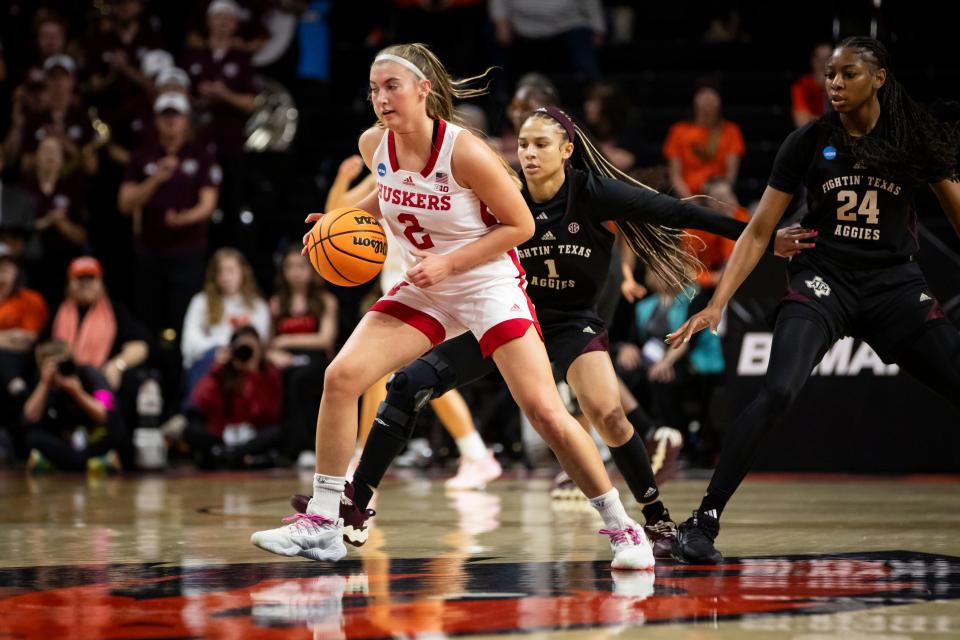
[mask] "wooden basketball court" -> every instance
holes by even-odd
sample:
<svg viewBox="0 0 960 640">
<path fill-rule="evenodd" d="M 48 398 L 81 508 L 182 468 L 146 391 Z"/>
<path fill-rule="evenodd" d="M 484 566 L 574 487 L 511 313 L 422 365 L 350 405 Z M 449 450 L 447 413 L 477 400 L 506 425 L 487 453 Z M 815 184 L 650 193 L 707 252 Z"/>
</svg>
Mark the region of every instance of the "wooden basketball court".
<svg viewBox="0 0 960 640">
<path fill-rule="evenodd" d="M 688 566 L 662 560 L 653 574 L 609 571 L 610 550 L 598 518 L 584 502 L 551 502 L 548 478 L 511 476 L 480 492 L 446 493 L 439 479 L 390 476 L 374 505 L 378 512 L 369 543 L 336 565 L 272 556 L 249 545 L 250 532 L 274 526 L 289 512 L 288 495 L 309 490 L 310 476 L 287 472 L 202 474 L 172 471 L 165 475 L 91 479 L 66 475 L 31 477 L 8 472 L 0 479 L 0 638 L 409 638 L 478 637 L 522 633 L 537 638 L 582 638 L 895 639 L 960 637 L 960 477 L 863 478 L 857 477 L 751 476 L 725 513 L 718 546 L 728 558 L 721 566 Z M 662 493 L 676 520 L 684 519 L 706 487 L 706 479 L 670 481 Z"/>
</svg>

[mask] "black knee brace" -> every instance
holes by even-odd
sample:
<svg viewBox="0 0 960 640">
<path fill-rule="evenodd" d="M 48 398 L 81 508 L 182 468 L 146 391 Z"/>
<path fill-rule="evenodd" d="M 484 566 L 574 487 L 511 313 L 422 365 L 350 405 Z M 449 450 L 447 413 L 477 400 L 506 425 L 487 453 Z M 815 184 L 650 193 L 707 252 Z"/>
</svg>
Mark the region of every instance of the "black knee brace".
<svg viewBox="0 0 960 640">
<path fill-rule="evenodd" d="M 388 393 L 385 401 L 380 404 L 375 421 L 375 426 L 384 428 L 393 435 L 406 441 L 412 434 L 417 414 L 431 400 L 456 387 L 456 373 L 448 363 L 431 352 L 415 361 L 392 376 L 387 384 Z"/>
</svg>

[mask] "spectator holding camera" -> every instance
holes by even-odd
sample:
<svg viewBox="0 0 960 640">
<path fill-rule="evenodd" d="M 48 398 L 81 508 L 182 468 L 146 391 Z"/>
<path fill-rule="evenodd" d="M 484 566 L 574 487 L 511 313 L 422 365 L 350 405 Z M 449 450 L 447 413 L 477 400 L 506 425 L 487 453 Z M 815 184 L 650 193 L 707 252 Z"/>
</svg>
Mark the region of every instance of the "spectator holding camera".
<svg viewBox="0 0 960 640">
<path fill-rule="evenodd" d="M 26 444 L 31 450 L 27 466 L 28 470 L 41 470 L 52 466 L 56 469 L 74 471 L 111 469 L 119 472 L 121 466 L 119 453 L 130 449 L 121 423 L 114 410 L 114 396 L 102 374 L 93 366 L 76 364 L 69 347 L 64 341 L 55 339 L 37 345 L 36 354 L 39 380 L 24 404 L 23 420 L 26 431 Z"/>
<path fill-rule="evenodd" d="M 263 462 L 262 456 L 277 446 L 281 436 L 279 424 L 282 405 L 282 385 L 279 371 L 267 361 L 257 329 L 248 325 L 236 329 L 231 336 L 227 348 L 218 351 L 215 364 L 200 380 L 194 389 L 191 398 L 192 411 L 184 435 L 200 466 L 208 468 L 223 465 L 232 467 L 253 466 Z"/>
<path fill-rule="evenodd" d="M 237 328 L 251 324 L 259 335 L 268 336 L 270 329 L 270 313 L 268 305 L 259 294 L 251 267 L 242 254 L 234 248 L 223 248 L 214 253 L 208 264 L 202 291 L 193 296 L 183 321 L 181 348 L 184 367 L 187 373 L 187 393 L 188 397 L 199 380 L 207 373 L 214 361 L 225 362 L 231 336 Z"/>
</svg>

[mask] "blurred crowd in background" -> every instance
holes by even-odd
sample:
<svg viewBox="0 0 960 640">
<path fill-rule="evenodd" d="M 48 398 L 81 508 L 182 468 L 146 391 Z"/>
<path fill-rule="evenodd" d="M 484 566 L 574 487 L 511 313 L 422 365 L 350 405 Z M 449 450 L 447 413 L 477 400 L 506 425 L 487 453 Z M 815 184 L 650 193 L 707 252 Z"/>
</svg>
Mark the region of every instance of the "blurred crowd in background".
<svg viewBox="0 0 960 640">
<path fill-rule="evenodd" d="M 9 0 L 0 11 L 0 464 L 42 469 L 108 471 L 191 461 L 204 468 L 288 466 L 309 458 L 325 366 L 379 291 L 376 284 L 347 289 L 325 284 L 299 254 L 304 215 L 325 209 L 328 193 L 361 181 L 365 170 L 354 158 L 356 138 L 375 118 L 365 98 L 368 66 L 377 50 L 393 42 L 429 43 L 455 76 L 473 76 L 494 65 L 489 95 L 459 109 L 504 157 L 516 164 L 516 128 L 534 108 L 556 103 L 576 116 L 616 167 L 676 197 L 711 196 L 702 203 L 745 221 L 763 186 L 776 148 L 791 129 L 823 114 L 825 101 L 818 71 L 838 36 L 879 31 L 896 53 L 910 50 L 901 79 L 919 97 L 938 97 L 937 83 L 911 84 L 910 69 L 939 69 L 935 49 L 911 47 L 921 33 L 904 6 L 875 10 L 823 2 L 806 5 L 789 25 L 761 2 L 674 3 L 664 6 L 613 0 L 378 0 L 358 3 L 298 0 L 28 2 Z M 720 340 L 705 332 L 679 361 L 648 345 L 686 319 L 690 299 L 715 287 L 734 243 L 698 231 L 692 246 L 706 267 L 692 292 L 676 295 L 640 271 L 623 270 L 620 303 L 611 333 L 619 373 L 659 423 L 676 427 L 686 436 L 685 460 L 697 465 L 712 465 L 726 418 L 717 402 L 725 365 Z M 482 434 L 504 464 L 533 464 L 523 445 L 521 419 L 501 380 L 493 378 L 463 390 Z M 445 465 L 453 448 L 427 410 L 403 465 Z"/>
</svg>

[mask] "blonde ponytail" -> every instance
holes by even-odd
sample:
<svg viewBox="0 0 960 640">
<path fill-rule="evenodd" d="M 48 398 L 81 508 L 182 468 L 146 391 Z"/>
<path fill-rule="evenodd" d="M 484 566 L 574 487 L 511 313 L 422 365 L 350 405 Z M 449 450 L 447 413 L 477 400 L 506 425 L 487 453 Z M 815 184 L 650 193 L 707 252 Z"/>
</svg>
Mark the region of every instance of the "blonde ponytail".
<svg viewBox="0 0 960 640">
<path fill-rule="evenodd" d="M 457 80 L 453 79 L 438 58 L 426 45 L 419 43 L 390 45 L 379 52 L 378 56 L 386 54 L 399 57 L 409 62 L 422 72 L 423 76 L 431 82 L 431 90 L 426 99 L 426 107 L 427 115 L 432 118 L 440 118 L 466 129 L 482 140 L 486 140 L 485 134 L 474 129 L 454 109 L 454 99 L 463 100 L 479 97 L 488 93 L 489 87 L 488 78 L 494 67 L 489 67 L 482 74 Z M 519 190 L 521 183 L 516 173 L 499 154 L 495 154 L 501 164 L 508 173 Z M 476 83 L 486 81 L 481 87 L 471 87 Z M 384 126 L 379 121 L 378 126 Z"/>
</svg>

